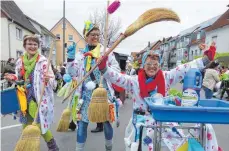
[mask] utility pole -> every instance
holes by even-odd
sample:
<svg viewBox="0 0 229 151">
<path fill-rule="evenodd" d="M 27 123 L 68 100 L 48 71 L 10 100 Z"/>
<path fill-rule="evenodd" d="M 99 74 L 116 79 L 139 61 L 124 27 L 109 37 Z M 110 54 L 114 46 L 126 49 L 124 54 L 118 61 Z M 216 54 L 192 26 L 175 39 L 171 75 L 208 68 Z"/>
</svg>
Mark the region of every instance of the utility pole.
<svg viewBox="0 0 229 151">
<path fill-rule="evenodd" d="M 65 21 L 65 0 L 63 2 L 63 64 L 65 61 L 65 24 L 66 26 Z"/>
</svg>

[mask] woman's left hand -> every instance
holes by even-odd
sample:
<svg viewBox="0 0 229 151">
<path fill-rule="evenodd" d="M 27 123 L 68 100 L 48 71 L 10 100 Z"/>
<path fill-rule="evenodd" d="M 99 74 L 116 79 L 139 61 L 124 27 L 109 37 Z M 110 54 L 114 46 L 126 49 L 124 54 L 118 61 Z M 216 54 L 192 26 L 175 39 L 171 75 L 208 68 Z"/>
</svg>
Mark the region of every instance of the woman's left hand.
<svg viewBox="0 0 229 151">
<path fill-rule="evenodd" d="M 102 56 L 104 57 L 100 58 L 102 60 L 100 64 L 98 66 L 99 70 L 102 70 L 106 68 L 106 63 L 108 59 L 108 56 Z"/>
<path fill-rule="evenodd" d="M 44 81 L 46 85 L 49 81 L 51 79 L 49 78 L 54 78 L 54 77 L 47 74 L 44 75 Z"/>
</svg>

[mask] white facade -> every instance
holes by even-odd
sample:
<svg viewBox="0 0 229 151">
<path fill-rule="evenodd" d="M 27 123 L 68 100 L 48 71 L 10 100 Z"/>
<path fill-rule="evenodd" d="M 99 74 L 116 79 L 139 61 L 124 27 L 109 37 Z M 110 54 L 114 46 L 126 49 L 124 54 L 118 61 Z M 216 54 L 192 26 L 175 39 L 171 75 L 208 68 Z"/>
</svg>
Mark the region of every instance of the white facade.
<svg viewBox="0 0 229 151">
<path fill-rule="evenodd" d="M 9 57 L 9 50 L 8 35 L 8 22 L 7 18 L 1 18 L 1 45 L 0 43 L 1 47 L 1 60 L 7 60 Z"/>
<path fill-rule="evenodd" d="M 224 27 L 220 28 L 210 31 L 206 33 L 206 44 L 210 45 L 212 41 L 215 41 L 216 43 L 217 52 L 219 53 L 223 53 L 227 52 L 228 54 L 229 50 L 229 25 L 225 26 L 222 26 Z"/>
<path fill-rule="evenodd" d="M 190 48 L 189 55 L 189 60 L 193 60 L 195 56 L 201 56 L 203 54 L 202 50 L 200 50 L 197 44 L 196 45 L 192 45 Z"/>
<path fill-rule="evenodd" d="M 44 55 L 44 56 L 48 57 L 49 53 L 49 48 L 51 47 L 51 43 L 53 39 L 54 38 L 50 35 L 51 34 L 46 31 L 48 30 L 46 30 L 42 27 L 41 26 L 41 25 L 28 18 L 28 19 L 40 34 L 41 34 L 40 49 L 38 50 L 40 54 Z M 54 43 L 54 47 L 52 53 L 52 62 L 54 66 L 56 62 L 56 47 Z M 47 51 L 41 51 L 42 49 L 43 48 L 47 49 Z"/>
<path fill-rule="evenodd" d="M 23 39 L 24 35 L 29 35 L 33 34 L 29 31 L 18 25 L 14 23 L 13 23 L 6 18 L 1 18 L 1 60 L 8 60 L 9 56 L 10 57 L 17 59 L 21 53 L 22 54 L 24 52 L 23 43 Z M 9 36 L 8 32 L 8 28 L 9 26 L 10 35 L 10 39 L 9 38 L 8 36 Z M 9 52 L 11 52 L 11 57 L 9 53 Z M 10 45 L 10 46 L 9 45 L 9 40 L 10 40 Z M 10 49 L 9 51 L 9 47 L 10 47 Z"/>
</svg>

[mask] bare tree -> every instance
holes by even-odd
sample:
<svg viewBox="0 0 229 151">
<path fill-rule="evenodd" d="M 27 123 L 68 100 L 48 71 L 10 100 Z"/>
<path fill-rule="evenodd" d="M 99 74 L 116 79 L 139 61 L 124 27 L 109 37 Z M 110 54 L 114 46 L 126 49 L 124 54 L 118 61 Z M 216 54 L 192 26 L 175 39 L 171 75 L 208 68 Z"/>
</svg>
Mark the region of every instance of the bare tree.
<svg viewBox="0 0 229 151">
<path fill-rule="evenodd" d="M 111 47 L 112 45 L 118 37 L 120 33 L 121 26 L 121 22 L 119 18 L 115 18 L 110 15 L 109 17 L 108 30 L 107 35 L 108 33 L 107 42 L 107 47 Z M 100 32 L 101 33 L 100 40 L 101 43 L 104 44 L 105 35 L 104 31 L 106 19 L 106 13 L 105 9 L 101 10 L 96 9 L 93 13 L 90 14 L 89 19 L 91 22 L 99 26 Z"/>
</svg>

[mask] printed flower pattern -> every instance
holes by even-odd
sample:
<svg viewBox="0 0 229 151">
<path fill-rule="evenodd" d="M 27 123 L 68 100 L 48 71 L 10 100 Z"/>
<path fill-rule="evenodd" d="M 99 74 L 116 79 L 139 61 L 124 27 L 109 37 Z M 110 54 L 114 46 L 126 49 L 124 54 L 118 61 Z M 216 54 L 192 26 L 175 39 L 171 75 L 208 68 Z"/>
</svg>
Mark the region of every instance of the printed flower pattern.
<svg viewBox="0 0 229 151">
<path fill-rule="evenodd" d="M 132 95 L 133 107 L 133 109 L 139 109 L 139 110 L 147 112 L 148 107 L 143 98 L 141 98 L 140 93 L 139 87 L 138 78 L 137 76 L 133 76 L 123 75 L 120 73 L 116 72 L 112 69 L 108 67 L 106 72 L 103 76 L 108 80 L 120 87 L 125 88 L 126 91 Z M 204 69 L 202 60 L 198 59 L 200 60 L 195 60 L 189 63 L 181 65 L 176 68 L 169 71 L 163 71 L 166 83 L 166 94 L 168 94 L 168 90 L 169 90 L 171 86 L 176 84 L 182 80 L 189 69 L 193 67 L 199 67 L 200 69 Z M 163 133 L 163 141 L 166 145 L 171 151 L 175 151 L 182 140 L 176 133 L 172 132 L 172 130 L 167 128 Z M 150 115 L 145 115 L 145 124 L 149 126 L 152 126 L 156 124 L 152 116 Z M 176 125 L 178 124 L 176 123 L 165 123 L 171 125 L 169 126 Z M 148 146 L 148 150 L 152 150 L 152 148 Z M 179 131 L 181 135 L 183 135 L 182 131 Z"/>
<path fill-rule="evenodd" d="M 45 88 L 45 91 L 41 101 L 41 106 L 39 110 L 39 115 L 37 121 L 37 122 L 41 124 L 41 128 L 42 134 L 46 133 L 46 131 L 50 128 L 52 121 L 53 123 L 54 112 L 53 107 L 54 109 L 53 99 L 54 99 L 53 95 L 54 79 L 55 78 L 50 78 L 49 82 Z M 40 56 L 40 57 L 36 65 L 34 70 L 30 75 L 30 82 L 31 86 L 28 90 L 27 97 L 28 104 L 31 99 L 36 99 L 33 101 L 37 102 L 40 101 L 40 97 L 42 84 L 41 84 L 43 81 L 45 71 L 46 73 L 47 67 L 47 60 L 44 56 Z M 17 76 L 22 78 L 22 76 L 20 74 L 20 70 L 22 67 L 22 61 L 23 60 L 19 59 L 16 64 L 16 71 Z M 27 122 L 27 119 L 21 115 L 20 118 L 20 122 L 24 124 L 28 123 Z M 54 77 L 53 73 L 50 66 L 49 71 L 49 73 L 48 74 L 53 77 Z"/>
</svg>

